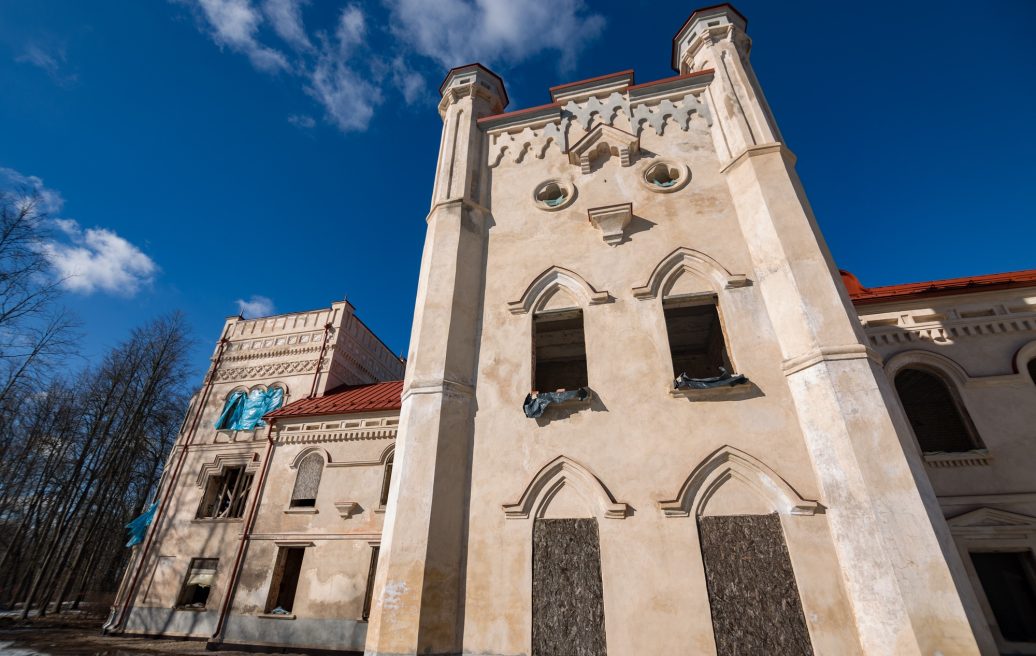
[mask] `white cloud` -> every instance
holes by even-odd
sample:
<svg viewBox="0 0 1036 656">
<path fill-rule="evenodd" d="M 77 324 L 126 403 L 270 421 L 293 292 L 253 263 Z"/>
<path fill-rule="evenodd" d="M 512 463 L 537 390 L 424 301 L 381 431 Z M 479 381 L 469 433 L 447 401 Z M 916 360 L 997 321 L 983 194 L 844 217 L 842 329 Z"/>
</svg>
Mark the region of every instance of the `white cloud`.
<svg viewBox="0 0 1036 656">
<path fill-rule="evenodd" d="M 302 5 L 307 4 L 305 0 L 266 0 L 263 4 L 263 10 L 277 35 L 287 43 L 298 49 L 306 50 L 313 47 L 307 35 L 302 18 Z"/>
<path fill-rule="evenodd" d="M 389 0 L 392 30 L 399 39 L 420 54 L 435 60 L 447 68 L 478 61 L 488 64 L 514 64 L 545 51 L 558 51 L 563 69 L 574 65 L 576 55 L 602 32 L 605 22 L 602 16 L 588 12 L 582 0 L 411 0 Z"/>
<path fill-rule="evenodd" d="M 249 300 L 237 299 L 236 303 L 238 307 L 240 315 L 247 319 L 272 315 L 275 311 L 275 307 L 273 301 L 267 297 L 259 295 L 252 295 Z"/>
<path fill-rule="evenodd" d="M 134 296 L 143 285 L 150 284 L 158 268 L 152 259 L 133 244 L 111 230 L 96 227 L 83 230 L 75 220 L 57 219 L 53 222 L 68 241 L 64 242 L 54 240 L 42 245 L 43 250 L 65 288 L 73 292 L 87 294 L 102 291 L 124 296 Z"/>
<path fill-rule="evenodd" d="M 13 169 L 0 167 L 0 190 L 16 195 L 16 204 L 22 205 L 35 199 L 38 211 L 43 214 L 49 215 L 60 211 L 64 204 L 64 200 L 58 191 L 47 188 L 38 176 L 24 175 Z"/>
<path fill-rule="evenodd" d="M 330 29 L 307 32 L 301 11 L 309 0 L 178 0 L 195 5 L 215 43 L 248 56 L 256 68 L 269 73 L 287 72 L 298 78 L 305 92 L 323 107 L 327 121 L 344 132 L 366 129 L 384 98 L 384 89 L 395 89 L 407 104 L 415 104 L 429 96 L 425 76 L 414 64 L 435 61 L 436 75 L 446 68 L 477 61 L 506 68 L 539 54 L 556 51 L 561 68 L 571 68 L 580 52 L 604 30 L 604 18 L 591 12 L 583 0 L 382 0 L 381 4 L 349 4 L 343 7 Z M 271 32 L 292 49 L 292 63 L 282 51 L 263 42 L 263 37 L 272 38 Z M 300 127 L 310 127 L 312 118 L 298 114 L 287 120 Z M 368 46 L 373 39 L 381 51 L 392 50 L 392 56 L 380 55 Z M 393 43 L 381 43 L 387 36 Z"/>
<path fill-rule="evenodd" d="M 315 127 L 316 121 L 311 116 L 305 115 L 299 115 L 290 115 L 287 120 L 291 124 L 304 129 L 310 129 Z"/>
<path fill-rule="evenodd" d="M 212 31 L 211 36 L 216 43 L 246 55 L 257 69 L 267 72 L 275 72 L 289 69 L 290 65 L 282 52 L 259 43 L 257 36 L 263 17 L 260 11 L 247 0 L 197 0 L 203 16 Z"/>
</svg>

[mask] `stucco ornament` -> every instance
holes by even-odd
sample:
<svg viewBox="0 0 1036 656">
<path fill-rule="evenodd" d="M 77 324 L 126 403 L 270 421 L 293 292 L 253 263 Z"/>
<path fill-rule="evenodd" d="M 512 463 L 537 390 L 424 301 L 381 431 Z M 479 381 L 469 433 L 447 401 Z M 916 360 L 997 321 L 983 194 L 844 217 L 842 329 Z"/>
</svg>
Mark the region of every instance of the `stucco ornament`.
<svg viewBox="0 0 1036 656">
<path fill-rule="evenodd" d="M 707 107 L 692 94 L 687 94 L 680 101 L 679 105 L 668 99 L 663 100 L 655 105 L 640 104 L 633 107 L 631 123 L 634 127 L 638 136 L 645 122 L 654 129 L 659 136 L 663 134 L 667 119 L 684 131 L 688 131 L 691 114 L 696 113 L 704 117 L 708 125 L 712 126 L 712 120 Z"/>
<path fill-rule="evenodd" d="M 611 125 L 614 121 L 620 109 L 629 116 L 629 102 L 625 95 L 614 92 L 606 98 L 591 97 L 579 105 L 574 101 L 569 101 L 563 108 L 564 113 L 570 115 L 575 122 L 582 126 L 584 130 L 588 130 L 595 115 L 606 124 Z"/>
</svg>

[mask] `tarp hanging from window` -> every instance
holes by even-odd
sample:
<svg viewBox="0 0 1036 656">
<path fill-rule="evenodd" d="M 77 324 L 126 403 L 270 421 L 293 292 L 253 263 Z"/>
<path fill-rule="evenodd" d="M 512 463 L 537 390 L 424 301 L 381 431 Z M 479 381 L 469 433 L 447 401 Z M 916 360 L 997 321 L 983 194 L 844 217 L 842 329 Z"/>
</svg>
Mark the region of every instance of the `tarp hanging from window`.
<svg viewBox="0 0 1036 656">
<path fill-rule="evenodd" d="M 126 545 L 128 547 L 133 547 L 143 542 L 148 527 L 152 521 L 159 503 L 155 500 L 145 512 L 126 525 L 129 532 L 130 538 Z"/>
<path fill-rule="evenodd" d="M 674 389 L 706 389 L 722 387 L 731 387 L 749 382 L 747 378 L 742 374 L 731 375 L 724 367 L 719 367 L 720 376 L 701 378 L 692 378 L 688 376 L 686 372 L 680 374 L 674 381 Z"/>
<path fill-rule="evenodd" d="M 248 393 L 236 392 L 229 398 L 223 412 L 216 424 L 216 429 L 243 430 L 251 430 L 259 426 L 266 425 L 261 420 L 264 415 L 279 408 L 283 402 L 284 393 L 282 388 L 275 387 L 268 390 L 255 389 Z"/>
</svg>

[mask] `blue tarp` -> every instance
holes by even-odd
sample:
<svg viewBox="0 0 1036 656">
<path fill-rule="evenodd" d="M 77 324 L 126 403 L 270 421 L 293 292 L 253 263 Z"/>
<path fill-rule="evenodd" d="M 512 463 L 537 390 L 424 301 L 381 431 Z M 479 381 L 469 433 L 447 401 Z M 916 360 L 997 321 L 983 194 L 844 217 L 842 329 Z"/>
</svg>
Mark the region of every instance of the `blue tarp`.
<svg viewBox="0 0 1036 656">
<path fill-rule="evenodd" d="M 276 387 L 268 390 L 255 389 L 248 393 L 236 392 L 230 396 L 215 426 L 218 429 L 241 430 L 251 430 L 259 426 L 265 425 L 261 420 L 264 415 L 280 407 L 283 402 L 283 389 Z"/>
<path fill-rule="evenodd" d="M 159 503 L 155 500 L 145 512 L 126 525 L 129 532 L 130 538 L 126 545 L 128 547 L 132 547 L 143 542 L 148 527 L 152 521 Z"/>
</svg>

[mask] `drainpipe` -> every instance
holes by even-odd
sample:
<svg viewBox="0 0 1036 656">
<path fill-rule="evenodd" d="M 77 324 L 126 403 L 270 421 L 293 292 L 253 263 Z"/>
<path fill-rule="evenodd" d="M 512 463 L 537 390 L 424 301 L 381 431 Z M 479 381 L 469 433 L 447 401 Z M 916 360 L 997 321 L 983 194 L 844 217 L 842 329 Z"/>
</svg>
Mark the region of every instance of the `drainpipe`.
<svg viewBox="0 0 1036 656">
<path fill-rule="evenodd" d="M 270 419 L 267 431 L 267 445 L 260 471 L 258 483 L 255 487 L 255 494 L 251 503 L 244 523 L 242 535 L 231 572 L 231 577 L 226 588 L 226 593 L 222 601 L 215 630 L 206 647 L 213 648 L 222 643 L 226 619 L 236 592 L 236 588 L 243 565 L 244 555 L 250 542 L 252 533 L 265 486 L 274 447 L 274 441 L 272 433 L 276 419 Z"/>
<path fill-rule="evenodd" d="M 318 358 L 310 393 L 308 398 L 314 398 L 316 394 L 320 371 L 324 355 L 325 355 L 328 339 L 332 327 L 332 323 L 327 323 L 324 327 L 324 335 L 323 340 Z"/>
<path fill-rule="evenodd" d="M 148 554 L 170 498 L 177 485 L 189 448 L 192 443 L 222 360 L 223 355 L 230 340 L 227 336 L 229 329 L 229 325 L 220 340 L 216 359 L 201 396 L 191 425 L 187 433 L 178 459 L 160 500 L 145 541 L 141 548 L 139 559 L 117 620 L 111 632 L 119 632 L 123 630 L 128 614 L 128 610 L 135 597 L 140 578 L 146 564 Z"/>
</svg>

